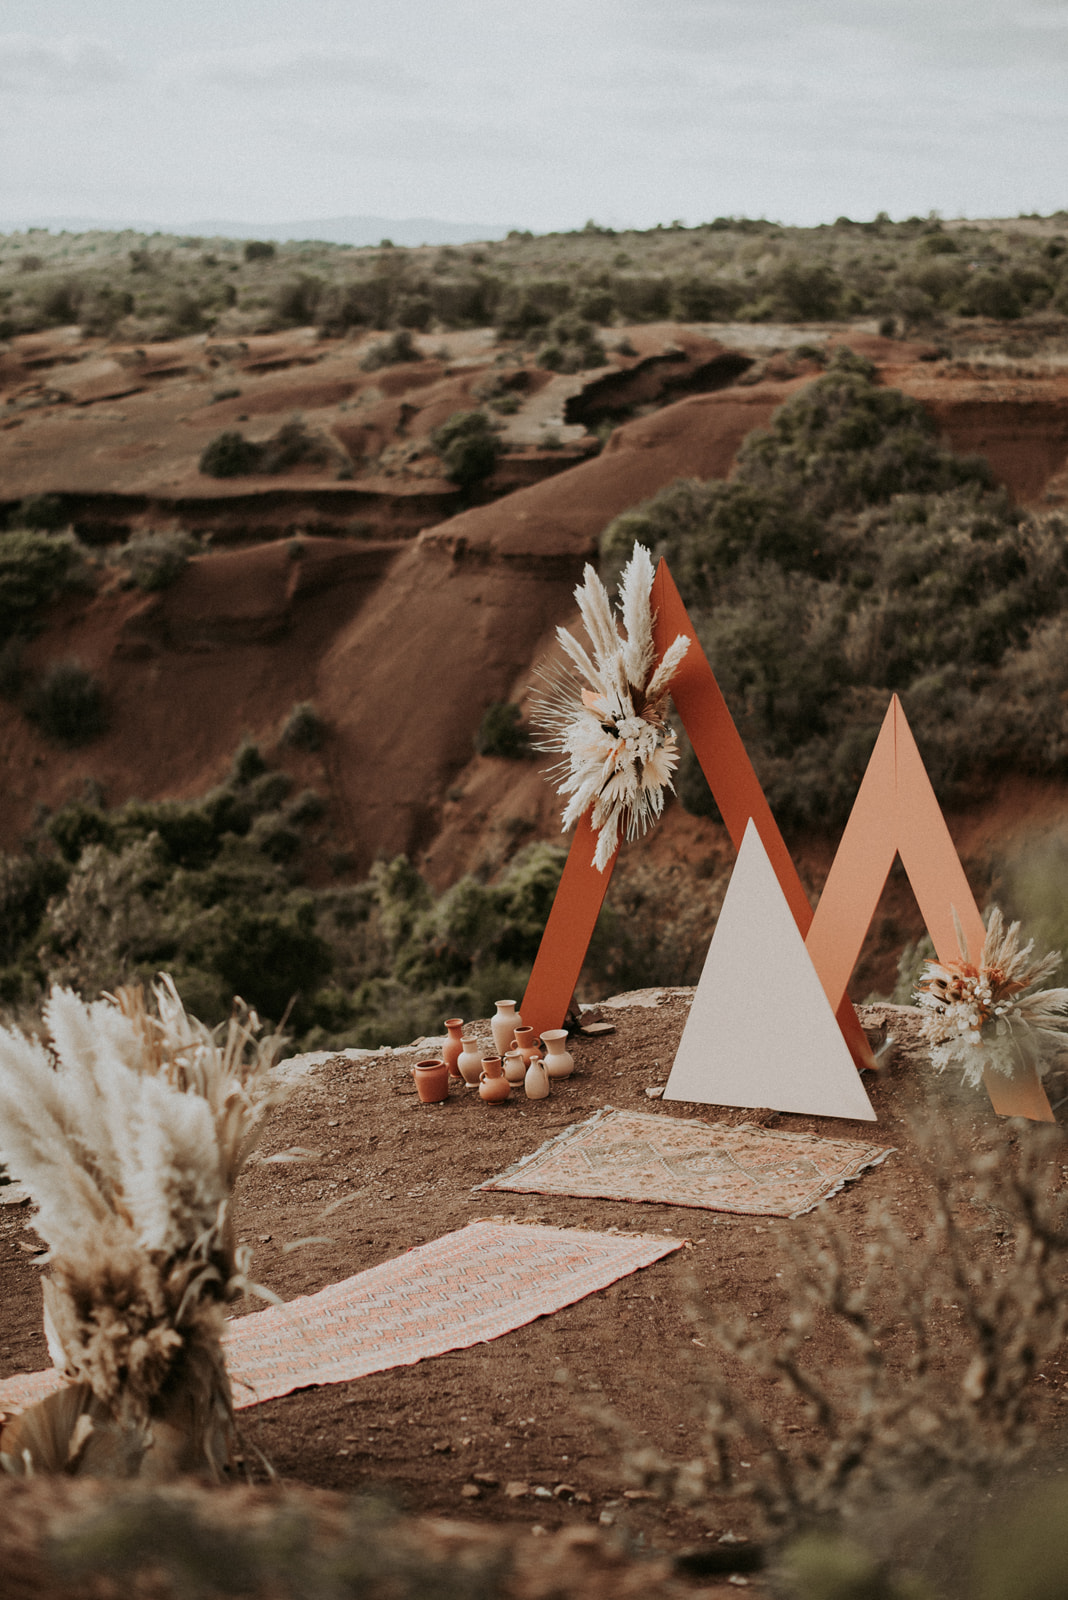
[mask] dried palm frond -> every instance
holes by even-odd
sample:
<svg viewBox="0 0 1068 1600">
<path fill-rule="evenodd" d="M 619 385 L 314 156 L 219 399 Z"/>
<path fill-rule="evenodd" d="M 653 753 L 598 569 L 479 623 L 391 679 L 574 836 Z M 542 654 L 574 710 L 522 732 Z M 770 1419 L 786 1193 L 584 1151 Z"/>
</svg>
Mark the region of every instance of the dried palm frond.
<svg viewBox="0 0 1068 1600">
<path fill-rule="evenodd" d="M 283 1088 L 269 1076 L 280 1038 L 258 1038 L 259 1020 L 239 1003 L 218 1037 L 186 1013 L 171 978 L 164 976 L 152 989 L 152 1007 L 141 989 L 126 989 L 88 1005 L 69 990 L 54 988 L 44 1013 L 52 1048 L 12 1030 L 0 1029 L 0 1153 L 38 1205 L 35 1227 L 48 1244 L 49 1275 L 43 1282 L 45 1329 L 53 1364 L 85 1396 L 77 1425 L 82 1435 L 65 1471 L 105 1460 L 160 1471 L 164 1462 L 222 1472 L 233 1433 L 233 1409 L 221 1345 L 225 1304 L 249 1289 L 274 1299 L 249 1281 L 250 1253 L 236 1244 L 232 1213 L 233 1186 Z M 34 1453 L 34 1421 L 28 1413 L 4 1429 L 0 1450 L 10 1470 L 44 1469 L 55 1444 Z M 56 1428 L 55 1416 L 41 1421 L 42 1438 Z"/>
<path fill-rule="evenodd" d="M 620 581 L 620 610 L 626 634 L 620 634 L 607 592 L 589 564 L 575 596 L 592 648 L 592 655 L 568 630 L 559 627 L 556 634 L 575 671 L 564 669 L 548 679 L 550 689 L 535 706 L 534 716 L 543 736 L 538 748 L 565 756 L 555 772 L 562 775 L 557 792 L 570 797 L 561 822 L 566 832 L 588 811 L 598 837 L 593 863 L 602 872 L 613 855 L 623 832 L 629 840 L 641 835 L 659 817 L 678 758 L 677 738 L 665 719 L 668 687 L 690 644 L 687 636 L 679 634 L 656 666 L 651 598 L 653 567 L 648 551 L 637 543 Z"/>
<path fill-rule="evenodd" d="M 991 910 L 979 965 L 971 964 L 959 922 L 956 926 L 961 959 L 951 962 L 927 961 L 914 995 L 923 1012 L 922 1028 L 935 1069 L 960 1068 L 965 1082 L 975 1087 L 988 1068 L 1011 1078 L 1020 1066 L 1043 1071 L 1050 1047 L 1063 1043 L 1068 1027 L 1068 988 L 1047 989 L 1039 987 L 1059 966 L 1060 952 L 1051 952 L 1039 960 L 1032 960 L 1033 940 L 1021 947 L 1019 921 L 1006 928 L 1000 909 Z"/>
</svg>

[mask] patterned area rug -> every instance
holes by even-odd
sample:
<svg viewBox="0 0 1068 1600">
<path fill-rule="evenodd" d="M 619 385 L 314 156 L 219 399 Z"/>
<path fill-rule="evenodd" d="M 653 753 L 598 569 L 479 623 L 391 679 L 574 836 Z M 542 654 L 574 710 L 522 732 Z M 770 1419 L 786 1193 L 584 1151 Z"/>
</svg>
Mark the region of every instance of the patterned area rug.
<svg viewBox="0 0 1068 1600">
<path fill-rule="evenodd" d="M 585 1297 L 682 1247 L 682 1239 L 634 1234 L 614 1234 L 482 1220 L 316 1293 L 233 1321 L 228 1330 L 225 1351 L 238 1410 L 304 1387 L 346 1381 L 495 1338 Z M 12 1413 L 43 1398 L 61 1383 L 52 1369 L 0 1382 L 0 1412 Z"/>
<path fill-rule="evenodd" d="M 483 1190 L 505 1190 L 689 1206 L 741 1214 L 798 1217 L 837 1192 L 844 1183 L 883 1161 L 892 1151 L 887 1147 L 744 1125 L 731 1127 L 658 1114 L 624 1112 L 608 1107 L 564 1132 L 503 1173 L 477 1187 Z"/>
</svg>

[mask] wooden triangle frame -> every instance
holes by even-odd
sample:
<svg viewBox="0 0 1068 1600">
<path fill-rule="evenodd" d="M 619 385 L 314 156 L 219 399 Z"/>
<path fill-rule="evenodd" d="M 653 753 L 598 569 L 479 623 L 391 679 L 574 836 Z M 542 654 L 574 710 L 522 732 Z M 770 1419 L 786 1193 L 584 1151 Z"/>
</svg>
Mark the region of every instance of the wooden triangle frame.
<svg viewBox="0 0 1068 1600">
<path fill-rule="evenodd" d="M 960 959 L 953 913 L 960 921 L 971 961 L 977 960 L 985 939 L 984 925 L 900 701 L 894 695 L 807 933 L 806 945 L 833 1009 L 844 995 L 895 857 L 899 854 L 940 962 Z M 996 1113 L 1052 1122 L 1054 1116 L 1037 1074 L 1032 1068 L 1011 1078 L 989 1071 L 983 1079 Z"/>
<path fill-rule="evenodd" d="M 678 633 L 685 634 L 692 642 L 671 684 L 671 695 L 737 852 L 752 819 L 803 939 L 808 933 L 814 915 L 798 874 L 667 564 L 661 559 L 656 571 L 652 593 L 654 645 L 659 658 Z M 614 855 L 603 873 L 591 865 L 597 838 L 586 814 L 578 824 L 521 1007 L 522 1019 L 538 1033 L 561 1025 L 569 1007 L 618 854 Z M 870 1048 L 844 986 L 831 1004 L 857 1066 L 873 1066 Z"/>
<path fill-rule="evenodd" d="M 958 958 L 954 911 L 973 956 L 983 947 L 985 928 L 898 697 L 892 701 L 814 914 L 741 739 L 666 563 L 661 559 L 653 582 L 654 642 L 659 657 L 679 632 L 692 643 L 672 683 L 672 697 L 737 852 L 752 819 L 856 1065 L 874 1066 L 872 1054 L 846 989 L 896 855 L 901 858 L 940 961 Z M 587 814 L 578 824 L 522 1004 L 523 1020 L 538 1032 L 561 1025 L 568 1010 L 619 851 L 601 873 L 591 864 L 597 838 Z M 989 1072 L 984 1081 L 996 1113 L 1050 1122 L 1054 1117 L 1036 1072 L 1009 1078 Z"/>
</svg>

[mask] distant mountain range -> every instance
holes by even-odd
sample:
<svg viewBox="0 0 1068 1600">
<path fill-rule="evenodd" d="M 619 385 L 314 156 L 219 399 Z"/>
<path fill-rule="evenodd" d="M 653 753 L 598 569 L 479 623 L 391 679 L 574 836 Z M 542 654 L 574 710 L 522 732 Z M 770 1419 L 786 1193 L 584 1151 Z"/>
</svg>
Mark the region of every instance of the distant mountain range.
<svg viewBox="0 0 1068 1600">
<path fill-rule="evenodd" d="M 116 221 L 81 217 L 42 217 L 0 221 L 0 232 L 7 233 L 42 227 L 50 232 L 131 231 L 147 234 L 159 232 L 183 237 L 192 235 L 208 238 L 258 239 L 281 242 L 311 240 L 356 246 L 378 245 L 386 239 L 399 246 L 458 244 L 502 240 L 510 230 L 508 226 L 474 223 L 458 223 L 428 218 L 397 219 L 372 216 L 353 216 L 294 221 L 250 223 L 219 219 L 197 220 L 182 224 L 163 225 L 157 222 L 129 220 Z"/>
</svg>

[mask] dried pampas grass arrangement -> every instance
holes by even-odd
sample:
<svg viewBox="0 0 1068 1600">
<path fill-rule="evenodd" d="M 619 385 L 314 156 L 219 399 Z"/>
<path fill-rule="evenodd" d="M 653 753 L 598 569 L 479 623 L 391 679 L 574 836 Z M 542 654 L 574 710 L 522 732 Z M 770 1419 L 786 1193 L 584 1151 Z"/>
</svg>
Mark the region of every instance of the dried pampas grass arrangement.
<svg viewBox="0 0 1068 1600">
<path fill-rule="evenodd" d="M 1061 953 L 1052 951 L 1040 959 L 1032 958 L 1033 941 L 1021 946 L 1019 921 L 1006 927 L 1000 910 L 995 906 L 990 913 L 984 945 L 977 965 L 970 964 L 962 930 L 955 917 L 960 959 L 944 963 L 927 961 L 913 996 L 922 1010 L 922 1030 L 935 1070 L 959 1069 L 965 1084 L 977 1087 L 987 1069 L 1011 1078 L 1020 1067 L 1044 1072 L 1051 1048 L 1063 1047 L 1068 1029 L 1068 988 L 1045 988 L 1041 986 L 1060 965 Z"/>
<path fill-rule="evenodd" d="M 626 634 L 621 636 L 606 589 L 589 564 L 575 595 L 592 647 L 592 656 L 566 628 L 556 632 L 572 666 L 549 680 L 549 690 L 534 709 L 543 737 L 537 748 L 564 755 L 557 793 L 570 796 L 562 821 L 563 832 L 571 829 L 588 810 L 598 839 L 593 863 L 603 873 L 624 833 L 629 840 L 642 835 L 660 815 L 678 758 L 676 735 L 665 719 L 669 685 L 689 647 L 689 639 L 680 633 L 656 664 L 652 630 L 654 619 L 651 596 L 654 573 L 650 553 L 637 543 L 620 579 L 620 611 Z"/>
<path fill-rule="evenodd" d="M 259 1019 L 238 1001 L 230 1022 L 214 1033 L 186 1013 L 172 980 L 164 974 L 150 993 L 132 987 L 87 1004 L 69 990 L 54 988 L 44 1013 L 50 1047 L 17 1031 L 0 1029 L 0 1155 L 37 1204 L 35 1227 L 48 1246 L 43 1284 L 45 1329 L 53 1363 L 69 1382 L 66 1388 L 8 1422 L 0 1436 L 0 1465 L 10 1472 L 68 1471 L 162 1479 L 187 1470 L 221 1476 L 233 1452 L 234 1413 L 221 1342 L 226 1304 L 248 1290 L 275 1299 L 249 1280 L 250 1252 L 236 1243 L 232 1209 L 234 1185 L 282 1091 L 271 1075 L 280 1036 L 259 1037 Z"/>
</svg>

